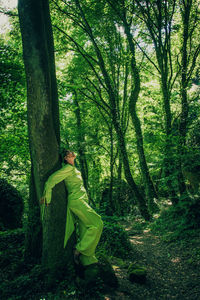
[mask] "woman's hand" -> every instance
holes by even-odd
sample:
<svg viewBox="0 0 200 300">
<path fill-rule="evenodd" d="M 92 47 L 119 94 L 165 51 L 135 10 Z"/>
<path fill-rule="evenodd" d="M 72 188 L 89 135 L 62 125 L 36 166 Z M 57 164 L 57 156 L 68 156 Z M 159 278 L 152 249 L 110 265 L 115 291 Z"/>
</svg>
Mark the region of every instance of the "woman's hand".
<svg viewBox="0 0 200 300">
<path fill-rule="evenodd" d="M 41 204 L 46 204 L 46 206 L 50 205 L 46 202 L 46 198 L 45 197 L 41 197 L 40 200 L 40 204 L 43 205 Z"/>
</svg>

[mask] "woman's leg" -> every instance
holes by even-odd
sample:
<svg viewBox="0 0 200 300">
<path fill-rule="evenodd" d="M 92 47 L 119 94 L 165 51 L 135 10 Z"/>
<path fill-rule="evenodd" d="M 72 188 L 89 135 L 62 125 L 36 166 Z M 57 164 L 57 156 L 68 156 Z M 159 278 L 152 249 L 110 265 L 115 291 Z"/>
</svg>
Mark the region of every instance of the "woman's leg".
<svg viewBox="0 0 200 300">
<path fill-rule="evenodd" d="M 83 200 L 77 200 L 75 201 L 71 201 L 69 204 L 69 209 L 78 217 L 79 233 L 79 240 L 76 246 L 76 249 L 81 253 L 80 260 L 83 265 L 88 265 L 97 262 L 97 260 L 95 256 L 95 250 L 100 238 L 102 231 L 103 227 L 103 223 L 100 216 L 88 205 L 88 203 Z"/>
</svg>

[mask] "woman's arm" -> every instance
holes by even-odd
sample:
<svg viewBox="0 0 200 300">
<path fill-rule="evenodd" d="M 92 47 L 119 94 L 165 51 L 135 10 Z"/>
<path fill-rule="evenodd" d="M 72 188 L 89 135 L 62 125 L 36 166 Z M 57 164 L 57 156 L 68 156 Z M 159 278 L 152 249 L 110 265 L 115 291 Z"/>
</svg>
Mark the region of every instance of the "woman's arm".
<svg viewBox="0 0 200 300">
<path fill-rule="evenodd" d="M 73 169 L 73 168 L 70 164 L 66 165 L 59 170 L 55 172 L 51 175 L 49 177 L 45 184 L 44 188 L 43 197 L 41 198 L 45 198 L 45 201 L 47 205 L 51 202 L 51 200 L 52 190 L 55 185 L 62 181 L 70 175 Z"/>
</svg>

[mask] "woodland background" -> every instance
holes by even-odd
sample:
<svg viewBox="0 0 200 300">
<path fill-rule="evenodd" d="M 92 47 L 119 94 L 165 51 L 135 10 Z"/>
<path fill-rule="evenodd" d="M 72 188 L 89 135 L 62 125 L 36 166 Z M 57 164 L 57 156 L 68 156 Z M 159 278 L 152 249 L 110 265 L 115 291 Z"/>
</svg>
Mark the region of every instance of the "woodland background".
<svg viewBox="0 0 200 300">
<path fill-rule="evenodd" d="M 199 182 L 200 176 L 200 108 L 199 95 L 200 91 L 199 56 L 200 49 L 199 36 L 200 28 L 199 1 L 186 0 L 178 1 L 114 1 L 108 0 L 96 1 L 61 0 L 49 1 L 54 41 L 54 48 L 59 106 L 60 134 L 60 155 L 65 147 L 77 152 L 77 166 L 81 171 L 90 203 L 105 219 L 105 230 L 108 240 L 111 233 L 108 229 L 125 220 L 136 226 L 152 226 L 167 240 L 178 238 L 182 239 L 186 236 L 199 236 L 200 218 Z M 1 7 L 1 14 L 8 14 L 11 25 L 10 30 L 2 33 L 0 41 L 0 82 L 1 104 L 0 115 L 1 145 L 0 149 L 1 183 L 2 191 L 10 184 L 19 192 L 23 200 L 22 230 L 30 232 L 30 200 L 29 189 L 31 174 L 31 162 L 29 144 L 31 138 L 27 120 L 27 102 L 26 77 L 24 67 L 21 34 L 17 9 L 11 10 Z M 6 235 L 7 229 L 14 229 L 5 222 L 2 207 L 1 224 L 2 237 Z M 23 251 L 30 253 L 30 238 Z M 21 219 L 22 208 L 16 207 Z M 47 160 L 51 149 L 45 153 Z M 196 258 L 200 256 L 197 250 Z M 41 104 L 41 113 L 44 108 Z"/>
</svg>

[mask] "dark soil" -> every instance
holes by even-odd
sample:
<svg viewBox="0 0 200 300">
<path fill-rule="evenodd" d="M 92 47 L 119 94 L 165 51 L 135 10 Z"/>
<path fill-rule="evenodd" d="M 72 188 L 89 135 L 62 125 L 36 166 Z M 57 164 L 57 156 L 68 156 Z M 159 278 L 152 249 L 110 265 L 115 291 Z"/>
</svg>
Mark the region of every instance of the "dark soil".
<svg viewBox="0 0 200 300">
<path fill-rule="evenodd" d="M 132 299 L 136 300 L 143 299 L 147 300 L 172 299 L 186 299 L 195 300 L 200 299 L 200 240 L 198 236 L 192 239 L 179 240 L 171 242 L 164 242 L 157 236 L 153 234 L 150 230 L 146 230 L 138 232 L 134 231 L 131 227 L 129 229 L 126 224 L 125 226 L 134 249 L 132 259 L 121 264 L 121 266 L 117 259 L 113 259 L 112 263 L 119 281 L 119 288 L 112 294 L 105 295 L 105 300 L 112 299 Z M 132 283 L 129 281 L 127 271 L 128 267 L 133 261 L 147 267 L 147 279 L 145 284 Z"/>
</svg>

